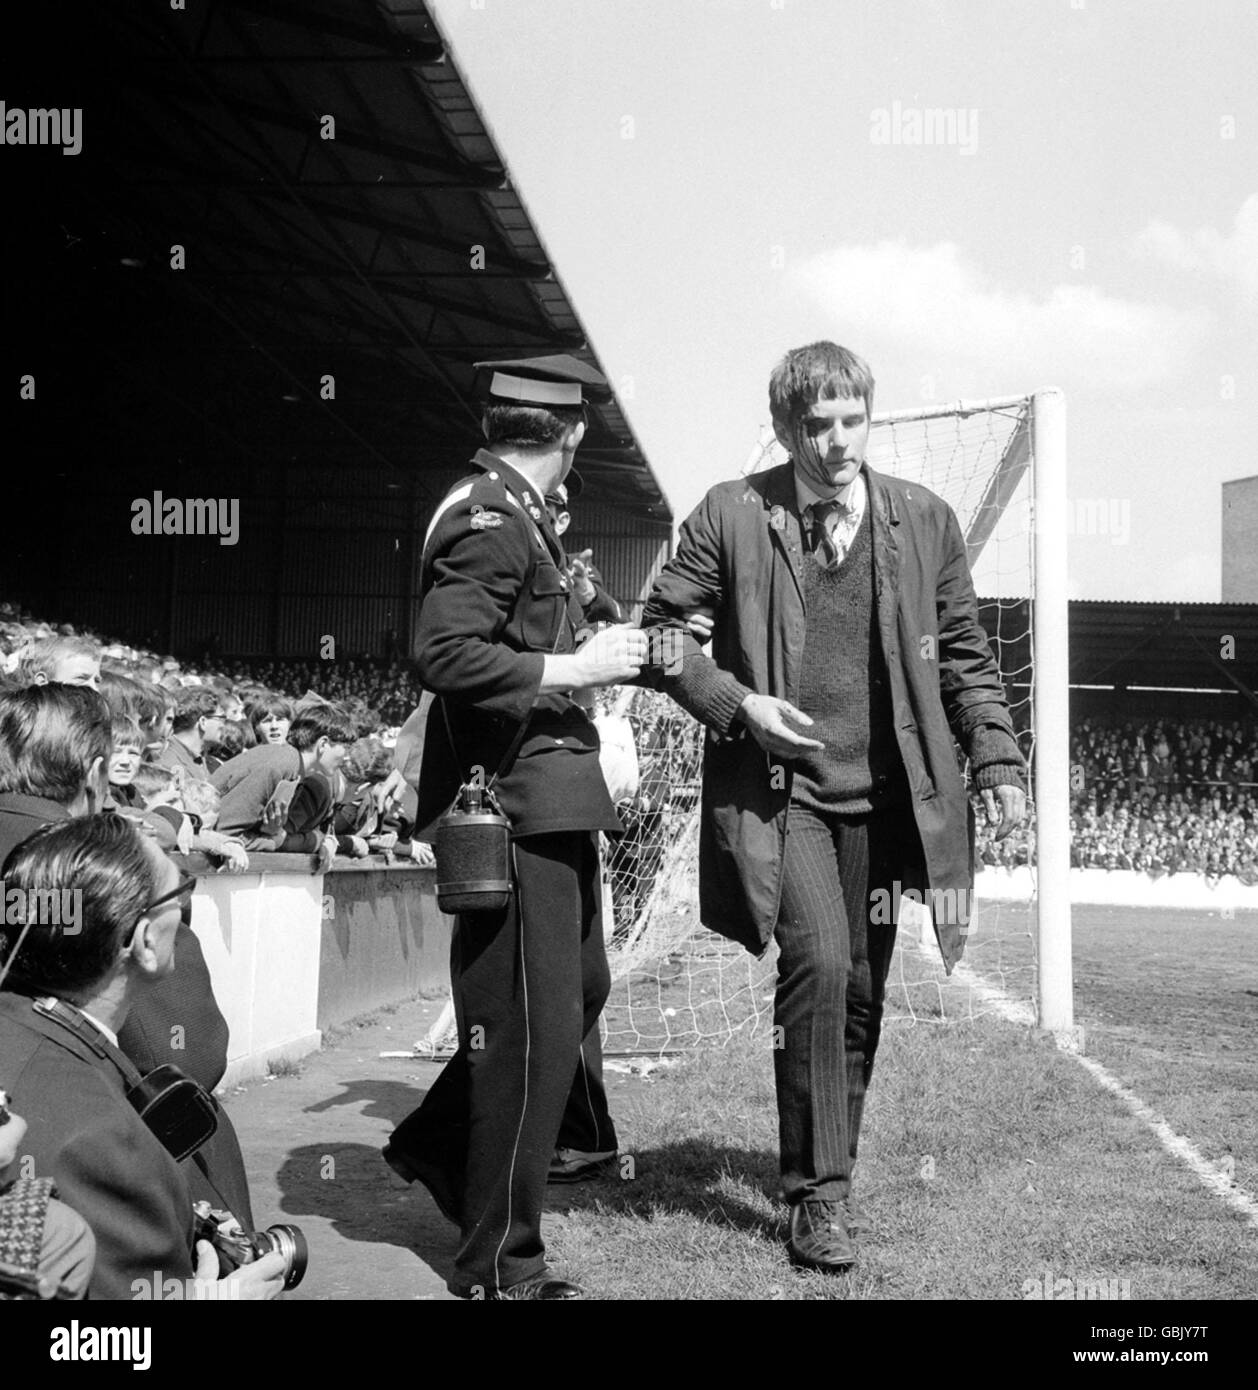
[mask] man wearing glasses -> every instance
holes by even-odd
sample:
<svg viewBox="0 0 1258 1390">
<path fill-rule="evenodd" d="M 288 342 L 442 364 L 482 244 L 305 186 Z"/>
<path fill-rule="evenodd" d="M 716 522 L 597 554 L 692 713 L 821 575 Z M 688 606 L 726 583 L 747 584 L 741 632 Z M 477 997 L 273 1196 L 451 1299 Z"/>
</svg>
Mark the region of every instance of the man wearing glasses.
<svg viewBox="0 0 1258 1390">
<path fill-rule="evenodd" d="M 22 890 L 29 900 L 69 887 L 81 896 L 75 929 L 36 922 L 5 930 L 0 959 L 10 965 L 0 993 L 0 1057 L 4 1058 L 6 1086 L 22 1098 L 28 1129 L 24 1146 L 40 1175 L 53 1177 L 63 1200 L 87 1220 L 97 1240 L 97 1261 L 89 1289 L 90 1298 L 131 1299 L 143 1287 L 155 1297 L 154 1280 L 217 1279 L 218 1259 L 207 1243 L 192 1244 L 192 1196 L 183 1170 L 157 1139 L 127 1100 L 128 1071 L 118 1059 L 118 1036 L 136 1002 L 175 968 L 176 935 L 189 921 L 194 879 L 187 877 L 132 825 L 113 815 L 93 815 L 43 827 L 11 852 L 2 870 L 7 888 Z M 234 1272 L 220 1298 L 269 1299 L 283 1286 L 284 1260 L 273 1253 Z"/>
</svg>

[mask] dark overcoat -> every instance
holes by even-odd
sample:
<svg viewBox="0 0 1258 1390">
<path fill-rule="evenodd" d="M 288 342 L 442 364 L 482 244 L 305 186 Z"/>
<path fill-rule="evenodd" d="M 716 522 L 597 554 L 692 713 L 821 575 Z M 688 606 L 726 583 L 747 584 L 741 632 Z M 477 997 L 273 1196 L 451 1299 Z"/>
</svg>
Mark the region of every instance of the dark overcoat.
<svg viewBox="0 0 1258 1390">
<path fill-rule="evenodd" d="M 192 1247 L 193 1197 L 180 1167 L 155 1138 L 126 1098 L 124 1078 L 118 1068 L 67 1028 L 36 1013 L 29 998 L 0 992 L 0 1080 L 14 1095 L 29 1128 L 22 1148 L 39 1176 L 54 1178 L 60 1197 L 87 1221 L 96 1238 L 97 1259 L 89 1289 L 91 1299 L 129 1300 L 135 1297 L 134 1280 L 151 1287 L 153 1276 L 186 1280 L 193 1276 Z"/>
<path fill-rule="evenodd" d="M 655 584 L 642 624 L 681 626 L 686 613 L 705 606 L 716 612 L 711 658 L 687 635 L 680 670 L 662 679 L 662 687 L 710 729 L 704 763 L 700 841 L 700 909 L 703 922 L 758 954 L 766 948 L 777 923 L 792 764 L 766 755 L 734 716 L 747 693 L 776 696 L 797 705 L 806 616 L 793 464 L 789 463 L 712 488 L 681 528 L 677 551 Z M 973 886 L 973 817 L 958 760 L 956 743 L 968 754 L 974 733 L 988 727 L 1013 732 L 1000 675 L 981 625 L 962 534 L 950 506 L 926 488 L 880 474 L 865 465 L 872 528 L 876 621 L 890 680 L 893 717 L 924 857 L 941 955 L 949 972 L 963 952 Z"/>
</svg>

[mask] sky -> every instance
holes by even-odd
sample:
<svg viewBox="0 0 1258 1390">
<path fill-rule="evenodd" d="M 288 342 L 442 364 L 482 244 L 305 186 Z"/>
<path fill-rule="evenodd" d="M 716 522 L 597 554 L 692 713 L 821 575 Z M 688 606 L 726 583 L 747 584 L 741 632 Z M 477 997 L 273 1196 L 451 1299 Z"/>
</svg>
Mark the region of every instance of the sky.
<svg viewBox="0 0 1258 1390">
<path fill-rule="evenodd" d="M 1221 481 L 1258 474 L 1258 23 L 1250 0 L 631 0 L 429 0 L 459 65 L 678 520 L 718 481 L 739 474 L 767 417 L 767 375 L 787 348 L 828 337 L 866 356 L 877 379 L 876 411 L 1061 388 L 1067 397 L 1070 596 L 1077 598 L 1214 601 L 1220 598 Z"/>
</svg>

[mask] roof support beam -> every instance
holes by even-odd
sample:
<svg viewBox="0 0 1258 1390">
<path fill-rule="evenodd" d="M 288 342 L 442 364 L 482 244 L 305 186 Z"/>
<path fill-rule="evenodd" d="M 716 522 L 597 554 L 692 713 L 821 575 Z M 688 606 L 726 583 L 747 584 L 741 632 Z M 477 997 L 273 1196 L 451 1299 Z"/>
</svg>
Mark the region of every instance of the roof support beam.
<svg viewBox="0 0 1258 1390">
<path fill-rule="evenodd" d="M 155 69 L 145 74 L 143 91 L 167 100 L 222 106 L 238 117 L 306 135 L 317 133 L 317 122 L 314 117 L 274 107 L 234 93 L 217 92 L 210 96 L 192 87 L 164 77 L 165 68 Z M 338 121 L 336 135 L 337 144 L 436 172 L 441 177 L 456 180 L 473 188 L 498 189 L 504 185 L 505 176 L 501 170 L 487 169 L 469 162 L 446 158 L 349 128 Z"/>
<path fill-rule="evenodd" d="M 315 10 L 301 0 L 217 0 L 217 10 L 242 10 L 281 22 L 304 31 L 358 44 L 378 54 L 420 63 L 435 64 L 444 61 L 444 45 L 438 40 L 409 38 L 386 26 L 374 27 Z"/>
</svg>

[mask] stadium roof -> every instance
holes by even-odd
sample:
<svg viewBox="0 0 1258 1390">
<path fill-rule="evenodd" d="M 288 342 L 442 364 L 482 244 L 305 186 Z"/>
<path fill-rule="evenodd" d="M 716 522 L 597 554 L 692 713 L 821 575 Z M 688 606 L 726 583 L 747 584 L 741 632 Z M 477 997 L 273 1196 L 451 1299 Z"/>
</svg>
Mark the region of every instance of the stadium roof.
<svg viewBox="0 0 1258 1390">
<path fill-rule="evenodd" d="M 1258 604 L 1218 603 L 1164 603 L 1106 600 L 1072 600 L 1069 605 L 1069 680 L 1073 686 L 1111 686 L 1120 691 L 1131 687 L 1238 690 L 1252 698 L 1258 687 Z M 1003 605 L 987 598 L 980 601 L 981 618 L 990 636 L 1000 638 L 1002 667 L 1020 681 L 1030 664 L 1030 630 L 1025 601 Z"/>
<path fill-rule="evenodd" d="M 1071 681 L 1076 684 L 1201 688 L 1235 688 L 1251 692 L 1258 688 L 1258 604 L 1076 601 L 1070 603 Z"/>
<path fill-rule="evenodd" d="M 200 453 L 204 456 L 389 466 L 407 474 L 459 467 L 480 441 L 472 361 L 558 352 L 600 362 L 440 34 L 418 0 L 191 0 L 183 12 L 161 5 L 16 6 L 6 41 L 6 99 L 10 108 L 72 103 L 83 108 L 83 152 L 6 151 L 9 323 L 10 360 L 41 375 L 40 401 L 72 395 L 77 405 L 31 439 L 33 449 L 96 457 L 116 444 L 131 456 Z M 591 498 L 666 523 L 671 512 L 618 401 L 595 407 L 579 463 Z M 185 247 L 186 269 L 173 269 L 171 247 Z M 335 378 L 335 399 L 320 395 L 327 376 Z"/>
</svg>

